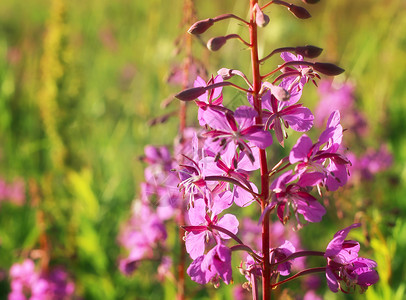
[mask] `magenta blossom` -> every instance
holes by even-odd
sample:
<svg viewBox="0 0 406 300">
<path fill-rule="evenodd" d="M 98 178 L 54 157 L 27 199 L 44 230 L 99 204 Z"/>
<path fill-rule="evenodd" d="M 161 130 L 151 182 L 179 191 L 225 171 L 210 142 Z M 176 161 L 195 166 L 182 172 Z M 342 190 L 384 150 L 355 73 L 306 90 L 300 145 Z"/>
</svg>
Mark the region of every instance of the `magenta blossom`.
<svg viewBox="0 0 406 300">
<path fill-rule="evenodd" d="M 206 254 L 198 257 L 193 261 L 187 270 L 187 273 L 191 278 L 194 281 L 201 284 L 206 284 L 211 280 L 217 287 L 219 284 L 219 278 L 221 278 L 226 284 L 230 284 L 232 280 L 231 255 L 231 250 L 222 244 L 218 244 Z"/>
<path fill-rule="evenodd" d="M 159 245 L 165 242 L 167 235 L 165 227 L 163 222 L 156 213 L 151 210 L 149 206 L 145 206 L 141 201 L 134 202 L 133 213 L 130 220 L 125 225 L 121 231 L 119 237 L 119 242 L 128 252 L 128 256 L 119 262 L 120 269 L 124 274 L 129 275 L 136 269 L 140 261 L 146 259 L 151 259 L 153 255 L 153 249 Z"/>
<path fill-rule="evenodd" d="M 223 239 L 230 239 L 230 236 L 222 232 L 213 231 L 211 227 L 214 225 L 225 229 L 235 235 L 238 231 L 239 222 L 233 214 L 226 214 L 219 218 L 218 215 L 225 209 L 231 206 L 232 202 L 231 197 L 232 197 L 231 192 L 227 191 L 217 196 L 213 199 L 211 207 L 206 205 L 205 201 L 201 198 L 196 200 L 194 207 L 191 207 L 188 212 L 189 220 L 191 225 L 183 227 L 188 233 L 185 239 L 186 252 L 187 251 L 193 260 L 204 254 L 205 248 L 205 244 L 213 234 Z"/>
<path fill-rule="evenodd" d="M 329 191 L 334 191 L 346 183 L 348 178 L 348 166 L 350 162 L 343 154 L 339 153 L 341 147 L 342 137 L 342 128 L 339 123 L 340 115 L 337 110 L 331 114 L 325 131 L 321 134 L 317 143 L 313 144 L 312 140 L 305 134 L 300 137 L 295 145 L 292 149 L 289 156 L 289 162 L 296 165 L 295 169 L 300 175 L 301 184 L 309 184 L 312 182 L 314 186 L 323 183 Z"/>
<path fill-rule="evenodd" d="M 208 125 L 213 129 L 205 133 L 205 136 L 212 138 L 207 142 L 211 144 L 207 147 L 214 149 L 219 149 L 215 152 L 224 152 L 225 147 L 230 143 L 232 143 L 239 147 L 239 149 L 247 154 L 251 161 L 255 160 L 252 150 L 248 143 L 249 142 L 261 149 L 264 149 L 272 144 L 272 135 L 268 132 L 263 130 L 263 126 L 254 124 L 254 120 L 258 113 L 252 108 L 248 106 L 241 106 L 233 113 L 226 111 L 225 113 L 218 111 L 211 110 L 206 112 L 205 119 Z"/>
<path fill-rule="evenodd" d="M 292 243 L 286 240 L 285 240 L 284 244 L 277 248 L 272 249 L 271 252 L 272 256 L 271 257 L 274 261 L 276 263 L 285 259 L 296 251 L 296 250 Z M 277 270 L 282 276 L 286 276 L 290 274 L 291 267 L 292 263 L 292 260 L 282 263 L 277 266 Z"/>
<path fill-rule="evenodd" d="M 202 95 L 197 98 L 199 99 L 195 101 L 199 108 L 198 113 L 198 118 L 200 126 L 204 126 L 207 124 L 204 117 L 205 111 L 212 108 L 216 109 L 215 108 L 222 105 L 223 98 L 222 93 L 222 86 L 217 88 L 211 89 L 207 91 Z M 218 75 L 215 78 L 211 77 L 207 84 L 199 75 L 194 83 L 194 87 L 205 87 L 209 85 L 223 82 L 222 77 Z"/>
<path fill-rule="evenodd" d="M 16 263 L 10 269 L 11 287 L 11 291 L 8 296 L 9 300 L 56 300 L 71 299 L 75 289 L 74 283 L 70 280 L 66 271 L 59 267 L 51 269 L 47 272 L 43 272 L 36 270 L 34 262 L 30 259 L 27 259 L 20 264 Z"/>
<path fill-rule="evenodd" d="M 296 86 L 289 77 L 288 79 L 283 80 L 279 86 L 290 92 L 290 97 L 289 101 L 280 101 L 269 91 L 262 96 L 263 118 L 265 124 L 265 128 L 271 130 L 272 128 L 275 132 L 275 135 L 279 143 L 283 146 L 284 144 L 284 139 L 287 138 L 287 134 L 285 130 L 290 127 L 295 131 L 302 132 L 308 131 L 313 125 L 313 115 L 309 109 L 300 104 L 296 104 L 301 95 L 301 89 L 296 88 L 292 90 L 292 86 Z"/>
<path fill-rule="evenodd" d="M 337 292 L 339 289 L 345 292 L 355 290 L 356 286 L 360 287 L 362 292 L 366 290 L 371 285 L 376 283 L 379 279 L 378 273 L 373 269 L 377 267 L 376 261 L 360 257 L 358 257 L 360 246 L 358 242 L 351 240 L 345 240 L 350 230 L 361 225 L 357 223 L 335 233 L 333 240 L 328 245 L 324 255 L 327 260 L 326 274 L 328 286 L 333 292 Z"/>
<path fill-rule="evenodd" d="M 289 73 L 292 75 L 289 77 L 296 77 L 295 81 L 293 81 L 297 84 L 297 88 L 301 90 L 305 84 L 306 83 L 310 81 L 310 80 L 317 86 L 315 79 L 320 79 L 320 75 L 315 72 L 314 71 L 312 67 L 298 65 L 294 67 L 296 68 L 287 67 L 283 69 L 282 68 L 282 72 L 286 74 Z M 295 55 L 289 52 L 285 52 L 281 53 L 281 58 L 286 62 L 296 61 L 300 62 L 303 61 L 303 57 L 304 56 L 300 55 L 295 56 Z"/>
<path fill-rule="evenodd" d="M 273 201 L 277 206 L 277 213 L 279 218 L 282 223 L 286 223 L 290 218 L 292 210 L 296 220 L 298 229 L 303 226 L 298 215 L 299 214 L 303 215 L 304 219 L 309 222 L 320 222 L 326 211 L 323 206 L 319 203 L 315 197 L 308 193 L 306 189 L 298 184 L 292 183 L 298 178 L 298 174 L 292 176 L 292 171 L 288 171 L 280 176 L 272 183 L 271 188 L 274 192 L 273 197 Z"/>
<path fill-rule="evenodd" d="M 225 176 L 233 179 L 254 192 L 258 192 L 255 185 L 249 181 L 249 172 L 259 169 L 259 160 L 258 156 L 259 152 L 255 146 L 250 146 L 253 151 L 254 159 L 253 163 L 248 157 L 245 152 L 238 152 L 235 148 L 234 144 L 230 144 L 225 150 L 225 151 L 220 158 L 211 157 L 207 158 L 204 173 L 207 176 Z M 243 207 L 251 204 L 254 200 L 252 193 L 236 185 L 234 185 L 233 191 L 234 201 L 238 206 Z M 215 190 L 230 190 L 230 184 L 223 181 L 216 186 Z"/>
</svg>

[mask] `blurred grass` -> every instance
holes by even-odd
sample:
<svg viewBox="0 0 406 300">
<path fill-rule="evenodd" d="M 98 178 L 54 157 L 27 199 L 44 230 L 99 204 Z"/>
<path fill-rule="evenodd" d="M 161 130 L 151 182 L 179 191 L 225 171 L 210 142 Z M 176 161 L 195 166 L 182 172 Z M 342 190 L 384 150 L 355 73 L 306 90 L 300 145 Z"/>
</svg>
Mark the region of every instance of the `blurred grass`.
<svg viewBox="0 0 406 300">
<path fill-rule="evenodd" d="M 170 144 L 175 136 L 177 124 L 175 119 L 165 125 L 149 126 L 147 121 L 161 114 L 160 102 L 177 89 L 166 84 L 165 80 L 171 66 L 179 60 L 174 54 L 174 40 L 186 29 L 179 26 L 182 10 L 182 1 L 33 0 L 26 2 L 3 0 L 0 6 L 0 175 L 8 180 L 23 177 L 27 185 L 27 206 L 19 207 L 6 203 L 0 207 L 0 268 L 7 270 L 13 262 L 38 246 L 40 236 L 45 233 L 51 245 L 52 259 L 65 265 L 74 275 L 78 292 L 86 299 L 159 299 L 170 292 L 170 288 L 156 285 L 153 278 L 151 265 L 143 266 L 140 275 L 128 280 L 118 273 L 116 263 L 120 251 L 115 243 L 120 222 L 128 217 L 129 207 L 143 178 L 142 165 L 137 159 L 146 144 Z M 261 31 L 263 56 L 274 47 L 291 45 L 312 44 L 325 48 L 321 60 L 336 62 L 348 72 L 340 79 L 349 77 L 356 83 L 358 105 L 368 117 L 370 124 L 369 146 L 376 146 L 386 140 L 395 158 L 394 167 L 356 195 L 358 199 L 369 198 L 371 205 L 363 211 L 371 224 L 371 253 L 379 264 L 381 279 L 380 284 L 365 295 L 369 299 L 400 299 L 404 298 L 406 265 L 402 257 L 405 250 L 406 229 L 404 219 L 406 208 L 406 135 L 406 87 L 406 25 L 405 2 L 401 0 L 384 1 L 372 0 L 367 1 L 329 0 L 308 8 L 315 18 L 307 21 L 293 19 L 283 8 L 267 9 L 271 19 L 270 26 Z M 197 42 L 193 48 L 207 60 L 209 72 L 215 73 L 221 66 L 249 71 L 248 51 L 234 41 L 226 45 L 223 50 L 206 56 Z M 205 18 L 229 11 L 246 17 L 246 1 L 227 1 L 218 2 L 196 1 L 198 17 Z M 331 234 L 346 225 L 332 215 L 326 223 L 304 230 L 304 236 L 324 244 L 328 241 L 314 238 L 314 230 Z M 202 39 L 236 31 L 246 36 L 238 22 L 230 21 L 212 28 Z M 38 223 L 36 204 L 32 203 L 36 195 L 40 200 L 39 207 L 44 213 L 44 224 Z M 316 95 L 315 89 L 308 87 L 304 99 L 314 106 Z M 242 102 L 241 95 L 229 91 L 225 94 Z M 4 298 L 8 288 L 4 283 L 0 288 L 0 298 Z M 342 299 L 328 292 L 325 299 Z M 39 188 L 37 194 L 28 186 L 28 182 Z M 232 297 L 229 291 L 224 293 L 224 298 Z"/>
</svg>

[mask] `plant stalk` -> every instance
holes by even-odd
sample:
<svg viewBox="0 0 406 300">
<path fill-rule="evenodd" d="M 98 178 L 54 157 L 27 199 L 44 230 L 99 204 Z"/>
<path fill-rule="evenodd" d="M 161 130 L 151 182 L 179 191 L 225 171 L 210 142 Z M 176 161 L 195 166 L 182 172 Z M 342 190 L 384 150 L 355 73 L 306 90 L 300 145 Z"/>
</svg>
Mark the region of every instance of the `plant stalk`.
<svg viewBox="0 0 406 300">
<path fill-rule="evenodd" d="M 258 4 L 258 0 L 250 0 L 250 23 L 249 28 L 250 34 L 251 56 L 251 60 L 253 81 L 253 94 L 252 92 L 254 107 L 258 114 L 256 118 L 256 124 L 262 124 L 262 109 L 261 100 L 259 94 L 262 85 L 259 67 L 258 46 L 257 26 L 255 19 L 254 6 Z M 262 249 L 264 260 L 263 258 L 262 271 L 262 294 L 263 300 L 271 300 L 271 272 L 270 263 L 269 240 L 269 218 L 265 217 L 262 223 Z M 261 185 L 261 193 L 260 197 L 261 205 L 261 213 L 263 212 L 268 204 L 269 194 L 269 181 L 267 159 L 265 149 L 259 149 L 260 163 Z"/>
</svg>

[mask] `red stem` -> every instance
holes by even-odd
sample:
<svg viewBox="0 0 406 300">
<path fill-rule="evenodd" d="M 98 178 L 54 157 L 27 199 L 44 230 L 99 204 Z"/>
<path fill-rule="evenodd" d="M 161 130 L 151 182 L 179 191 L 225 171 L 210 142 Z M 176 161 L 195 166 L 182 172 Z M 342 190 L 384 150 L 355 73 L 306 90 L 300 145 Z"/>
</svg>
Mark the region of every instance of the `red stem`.
<svg viewBox="0 0 406 300">
<path fill-rule="evenodd" d="M 301 271 L 290 277 L 286 279 L 276 283 L 270 286 L 273 288 L 277 286 L 292 280 L 298 277 L 309 274 L 316 273 L 322 273 L 326 272 L 326 267 L 319 267 L 315 268 L 311 268 Z"/>
<path fill-rule="evenodd" d="M 257 25 L 255 21 L 254 6 L 258 4 L 258 0 L 250 0 L 250 9 L 251 13 L 249 30 L 250 32 L 251 56 L 251 60 L 253 79 L 253 94 L 252 92 L 254 107 L 258 114 L 256 118 L 256 124 L 262 124 L 262 110 L 261 101 L 259 94 L 262 85 L 259 67 L 258 48 Z M 264 258 L 262 268 L 262 290 L 263 299 L 267 300 L 271 299 L 271 290 L 270 286 L 271 276 L 269 242 L 269 218 L 265 217 L 262 223 L 262 250 Z M 261 204 L 261 212 L 263 212 L 268 204 L 269 192 L 269 183 L 267 159 L 265 149 L 259 149 L 260 159 L 261 189 L 261 194 L 260 198 Z"/>
</svg>

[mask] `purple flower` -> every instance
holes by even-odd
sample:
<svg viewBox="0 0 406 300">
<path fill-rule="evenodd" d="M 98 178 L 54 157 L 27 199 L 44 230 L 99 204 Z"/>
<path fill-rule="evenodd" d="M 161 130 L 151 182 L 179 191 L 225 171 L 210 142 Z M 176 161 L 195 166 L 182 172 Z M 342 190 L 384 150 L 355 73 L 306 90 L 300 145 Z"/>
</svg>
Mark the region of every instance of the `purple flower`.
<svg viewBox="0 0 406 300">
<path fill-rule="evenodd" d="M 258 113 L 251 107 L 247 106 L 241 106 L 233 113 L 226 111 L 225 113 L 213 110 L 207 111 L 204 117 L 208 125 L 214 129 L 205 133 L 205 136 L 212 138 L 208 142 L 216 145 L 218 150 L 215 152 L 223 152 L 224 148 L 230 143 L 234 144 L 247 154 L 251 161 L 254 161 L 254 157 L 251 148 L 247 142 L 249 142 L 261 149 L 264 149 L 272 144 L 272 135 L 268 132 L 263 130 L 263 125 L 255 125 L 254 120 Z M 216 148 L 212 144 L 210 148 Z"/>
<path fill-rule="evenodd" d="M 365 153 L 361 157 L 357 157 L 352 153 L 345 153 L 351 159 L 352 165 L 350 168 L 350 180 L 371 180 L 375 174 L 380 172 L 390 167 L 392 164 L 393 159 L 385 144 L 377 150 L 373 149 L 367 149 Z"/>
<path fill-rule="evenodd" d="M 259 169 L 259 159 L 258 157 L 259 151 L 252 151 L 255 158 L 254 163 L 249 159 L 245 152 L 240 152 L 236 151 L 235 146 L 232 144 L 226 148 L 224 153 L 218 159 L 213 157 L 207 159 L 204 172 L 204 176 L 224 176 L 232 178 L 239 182 L 244 186 L 250 189 L 254 192 L 258 192 L 256 186 L 248 180 L 249 178 L 249 172 Z M 234 202 L 239 206 L 242 207 L 249 205 L 254 201 L 253 195 L 239 186 L 235 185 L 233 189 Z M 229 189 L 230 184 L 224 182 L 220 182 L 216 189 L 217 190 Z M 250 149 L 257 150 L 255 146 Z"/>
<path fill-rule="evenodd" d="M 292 77 L 296 77 L 295 82 L 297 86 L 297 89 L 302 90 L 304 85 L 311 80 L 317 87 L 317 84 L 315 80 L 316 79 L 320 79 L 320 75 L 315 72 L 314 72 L 313 68 L 307 66 L 303 66 L 297 65 L 295 69 L 288 67 L 287 67 L 281 70 L 284 74 L 289 73 L 293 74 L 287 79 L 289 79 Z M 299 55 L 295 56 L 295 55 L 289 52 L 283 52 L 282 54 L 281 52 L 281 57 L 285 62 L 296 61 L 303 61 L 303 56 Z"/>
<path fill-rule="evenodd" d="M 191 278 L 194 281 L 201 284 L 207 284 L 210 280 L 216 285 L 218 285 L 218 276 L 228 285 L 232 280 L 231 255 L 231 250 L 222 244 L 218 244 L 206 254 L 198 257 L 193 261 L 187 270 L 187 273 Z"/>
<path fill-rule="evenodd" d="M 310 290 L 308 291 L 307 291 L 303 298 L 303 300 L 321 300 L 324 299 L 320 296 L 316 294 L 314 290 Z"/>
<path fill-rule="evenodd" d="M 200 126 L 204 126 L 207 124 L 204 117 L 205 111 L 212 108 L 217 108 L 218 106 L 222 106 L 223 97 L 222 94 L 222 86 L 217 88 L 208 90 L 195 101 L 199 108 L 198 113 L 198 118 Z M 213 77 L 206 83 L 199 75 L 194 83 L 194 87 L 205 87 L 212 84 L 223 82 L 222 77 L 218 75 L 214 79 Z"/>
<path fill-rule="evenodd" d="M 75 287 L 73 283 L 69 280 L 68 275 L 61 267 L 50 269 L 48 273 L 36 271 L 34 261 L 27 259 L 20 264 L 15 264 L 10 268 L 11 286 L 11 291 L 8 296 L 8 300 L 60 300 L 67 299 L 73 295 Z"/>
<path fill-rule="evenodd" d="M 284 140 L 287 136 L 285 129 L 291 127 L 294 131 L 303 132 L 308 131 L 313 125 L 313 115 L 309 109 L 301 105 L 303 104 L 296 104 L 301 95 L 301 90 L 296 89 L 296 93 L 290 92 L 291 96 L 289 101 L 279 101 L 269 91 L 262 96 L 263 117 L 266 129 L 274 129 L 276 137 L 279 143 L 283 146 L 284 144 Z M 279 86 L 285 89 L 291 89 L 292 83 L 290 80 L 283 80 Z"/>
<path fill-rule="evenodd" d="M 68 273 L 61 267 L 56 267 L 51 270 L 46 274 L 42 274 L 42 278 L 46 279 L 48 283 L 48 292 L 50 299 L 56 300 L 60 300 L 69 299 L 73 295 L 75 288 L 74 282 L 70 281 Z"/>
<path fill-rule="evenodd" d="M 202 199 L 196 199 L 194 207 L 189 208 L 188 215 L 191 226 L 184 226 L 184 228 L 188 233 L 185 239 L 186 252 L 187 251 L 193 260 L 204 254 L 205 248 L 205 244 L 213 233 L 224 239 L 229 239 L 231 237 L 221 232 L 215 233 L 209 228 L 213 225 L 216 225 L 225 229 L 234 234 L 238 232 L 239 223 L 236 217 L 231 214 L 226 214 L 219 218 L 218 215 L 225 209 L 231 206 L 232 203 L 231 198 L 232 197 L 231 192 L 227 191 L 219 195 L 213 200 L 211 208 L 207 208 L 205 201 Z"/>
<path fill-rule="evenodd" d="M 285 240 L 284 244 L 277 248 L 272 249 L 271 252 L 272 256 L 271 257 L 275 260 L 275 264 L 276 263 L 285 259 L 296 251 L 296 250 L 292 243 L 286 240 Z M 282 276 L 286 276 L 290 274 L 291 267 L 292 263 L 292 260 L 282 263 L 277 266 L 277 270 Z"/>
<path fill-rule="evenodd" d="M 277 213 L 281 222 L 285 224 L 290 218 L 292 209 L 299 229 L 302 225 L 298 215 L 299 214 L 303 215 L 304 219 L 309 222 L 320 222 L 326 211 L 323 206 L 319 203 L 315 197 L 310 194 L 298 184 L 293 183 L 298 177 L 298 175 L 292 175 L 292 171 L 288 171 L 276 179 L 271 185 L 271 189 L 275 192 L 273 195 L 273 200 L 277 205 Z"/>
<path fill-rule="evenodd" d="M 153 250 L 158 244 L 162 243 L 166 240 L 167 234 L 163 221 L 147 206 L 139 201 L 134 204 L 132 217 L 123 228 L 120 233 L 119 238 L 119 242 L 129 253 L 128 255 L 124 260 L 120 261 L 120 269 L 125 272 L 123 273 L 128 275 L 130 270 L 135 270 L 140 260 L 151 258 L 153 254 Z"/>
<path fill-rule="evenodd" d="M 373 269 L 377 267 L 376 261 L 360 257 L 358 257 L 360 246 L 358 242 L 351 240 L 345 240 L 350 230 L 361 225 L 357 223 L 335 233 L 333 240 L 328 245 L 324 255 L 327 260 L 326 275 L 328 285 L 331 291 L 336 292 L 340 289 L 345 292 L 354 291 L 357 285 L 361 288 L 361 292 L 365 291 L 369 286 L 376 283 L 379 279 L 378 273 Z"/>
<path fill-rule="evenodd" d="M 344 155 L 338 152 L 340 150 L 342 139 L 342 128 L 340 124 L 340 115 L 337 110 L 331 114 L 325 131 L 321 134 L 317 143 L 313 144 L 310 138 L 305 134 L 300 137 L 295 145 L 292 149 L 289 156 L 289 160 L 291 164 L 297 164 L 295 169 L 300 175 L 301 184 L 307 184 L 312 183 L 315 185 L 323 182 L 329 191 L 334 191 L 347 182 L 348 174 L 348 166 L 350 162 Z"/>
</svg>

